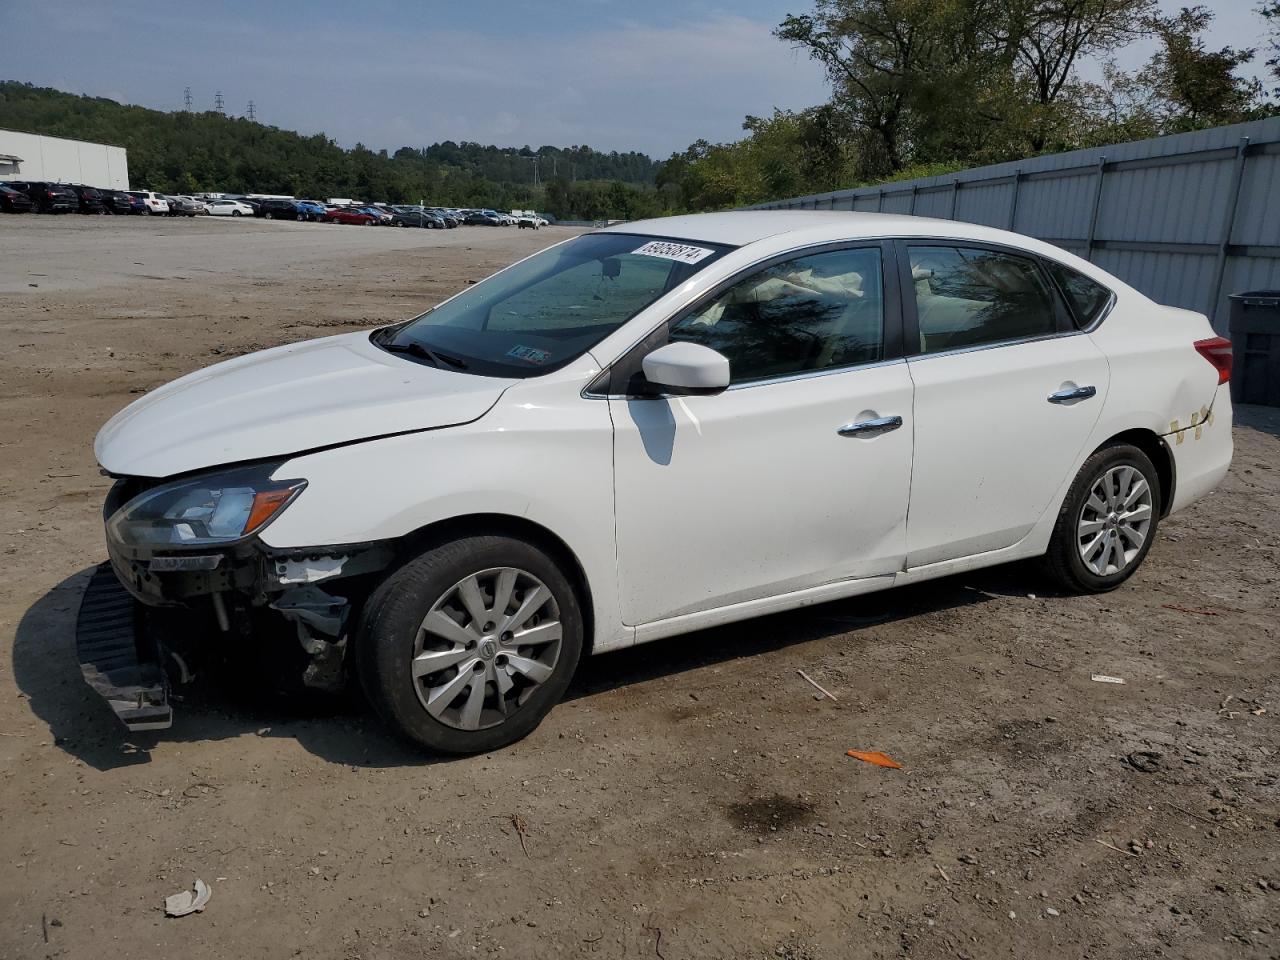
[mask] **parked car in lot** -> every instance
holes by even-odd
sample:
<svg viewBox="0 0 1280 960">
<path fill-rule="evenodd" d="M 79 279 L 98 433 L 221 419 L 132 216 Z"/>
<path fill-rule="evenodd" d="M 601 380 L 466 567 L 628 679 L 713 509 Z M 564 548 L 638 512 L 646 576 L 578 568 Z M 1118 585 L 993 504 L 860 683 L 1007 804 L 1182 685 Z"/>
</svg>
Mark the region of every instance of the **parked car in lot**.
<svg viewBox="0 0 1280 960">
<path fill-rule="evenodd" d="M 226 199 L 209 200 L 205 205 L 206 211 L 210 216 L 230 216 L 234 217 L 247 216 L 254 216 L 254 208 L 248 204 L 238 200 Z"/>
<path fill-rule="evenodd" d="M 98 191 L 106 212 L 113 214 L 128 214 L 132 212 L 132 199 L 126 192 L 100 188 Z"/>
<path fill-rule="evenodd" d="M 363 225 L 372 225 L 378 222 L 377 217 L 364 211 L 351 208 L 337 207 L 328 209 L 323 217 L 324 222 L 333 223 Z"/>
<path fill-rule="evenodd" d="M 444 219 L 436 214 L 421 208 L 402 208 L 391 211 L 391 224 L 395 226 L 408 227 L 420 227 L 432 229 L 445 229 L 447 225 Z"/>
<path fill-rule="evenodd" d="M 34 208 L 34 204 L 26 193 L 13 187 L 6 183 L 0 183 L 0 210 L 9 213 L 16 213 L 31 212 Z"/>
<path fill-rule="evenodd" d="M 392 214 L 388 211 L 373 205 L 368 205 L 357 209 L 373 218 L 374 222 L 379 225 L 392 225 Z"/>
<path fill-rule="evenodd" d="M 170 195 L 165 197 L 169 208 L 168 212 L 170 216 L 182 216 L 193 217 L 205 213 L 205 204 L 191 197 L 179 195 L 175 196 Z"/>
<path fill-rule="evenodd" d="M 516 217 L 517 226 L 521 229 L 531 228 L 535 230 L 543 226 L 547 226 L 547 221 L 535 213 L 524 212 Z"/>
<path fill-rule="evenodd" d="M 42 181 L 8 181 L 8 186 L 27 195 L 36 211 L 42 213 L 69 213 L 78 211 L 80 206 L 79 197 L 65 184 Z"/>
<path fill-rule="evenodd" d="M 281 220 L 292 220 L 305 219 L 305 215 L 301 216 L 297 202 L 289 199 L 265 198 L 255 201 L 257 217 Z"/>
<path fill-rule="evenodd" d="M 471 213 L 466 216 L 463 222 L 468 225 L 502 226 L 503 224 L 500 218 L 495 214 L 477 211 Z"/>
<path fill-rule="evenodd" d="M 296 205 L 300 220 L 317 221 L 322 218 L 327 207 L 321 202 L 312 200 L 298 200 Z"/>
<path fill-rule="evenodd" d="M 67 186 L 75 196 L 78 203 L 78 212 L 85 214 L 101 215 L 106 213 L 106 208 L 99 191 L 94 188 L 76 184 L 72 184 Z"/>
<path fill-rule="evenodd" d="M 171 714 L 162 679 L 120 665 L 146 621 L 104 614 L 131 604 L 184 604 L 192 621 L 232 635 L 303 646 L 313 682 L 336 682 L 347 658 L 381 717 L 403 734 L 434 751 L 471 752 L 496 749 L 529 733 L 563 694 L 582 655 L 1009 561 L 1036 557 L 1062 590 L 1111 591 L 1135 573 L 1157 540 L 1160 521 L 1211 491 L 1231 463 L 1230 347 L 1199 313 L 1159 305 L 1090 263 L 1048 243 L 969 223 L 853 212 L 717 213 L 629 223 L 583 235 L 526 258 L 413 319 L 382 328 L 277 347 L 200 370 L 138 399 L 99 432 L 94 454 L 116 482 L 104 508 L 109 558 L 87 588 L 79 626 L 84 669 L 128 724 L 161 726 Z M 195 635 L 186 628 L 159 635 L 162 647 Z M 125 689 L 94 661 L 110 656 Z"/>
<path fill-rule="evenodd" d="M 130 195 L 141 201 L 141 213 L 148 215 L 163 215 L 169 213 L 169 205 L 163 195 L 150 191 L 129 191 Z"/>
<path fill-rule="evenodd" d="M 447 228 L 456 228 L 462 224 L 463 218 L 458 212 L 444 208 L 428 207 L 427 211 L 441 218 L 444 222 Z"/>
</svg>

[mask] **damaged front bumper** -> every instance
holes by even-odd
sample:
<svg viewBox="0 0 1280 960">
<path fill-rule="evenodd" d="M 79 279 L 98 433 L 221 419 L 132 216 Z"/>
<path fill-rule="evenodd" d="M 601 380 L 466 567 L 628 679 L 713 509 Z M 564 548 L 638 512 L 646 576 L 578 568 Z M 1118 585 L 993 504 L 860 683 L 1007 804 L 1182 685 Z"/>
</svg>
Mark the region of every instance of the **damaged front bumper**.
<svg viewBox="0 0 1280 960">
<path fill-rule="evenodd" d="M 85 682 L 107 702 L 120 720 L 131 730 L 168 729 L 172 721 L 168 682 L 155 646 L 143 635 L 140 603 L 123 587 L 108 563 L 102 563 L 94 572 L 83 596 L 77 618 L 76 637 L 78 659 Z"/>
<path fill-rule="evenodd" d="M 382 542 L 275 551 L 255 538 L 216 549 L 193 551 L 161 551 L 114 542 L 108 537 L 109 562 L 96 569 L 83 598 L 77 623 L 77 647 L 84 680 L 105 699 L 129 730 L 164 729 L 172 722 L 168 672 L 185 678 L 192 640 L 221 635 L 258 642 L 284 641 L 305 654 L 301 681 L 308 687 L 339 690 L 346 680 L 345 657 L 352 612 L 370 588 L 374 575 L 387 568 L 394 556 L 392 545 Z M 167 636 L 159 608 L 175 608 L 196 616 L 202 629 Z"/>
</svg>

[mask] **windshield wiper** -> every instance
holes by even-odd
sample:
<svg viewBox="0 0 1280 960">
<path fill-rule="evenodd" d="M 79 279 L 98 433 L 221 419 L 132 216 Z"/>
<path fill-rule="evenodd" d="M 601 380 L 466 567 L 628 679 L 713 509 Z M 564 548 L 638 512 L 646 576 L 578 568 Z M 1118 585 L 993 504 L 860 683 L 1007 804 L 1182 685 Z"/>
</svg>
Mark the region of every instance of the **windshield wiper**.
<svg viewBox="0 0 1280 960">
<path fill-rule="evenodd" d="M 432 350 L 415 341 L 404 343 L 386 342 L 379 345 L 388 352 L 406 354 L 426 360 L 437 368 L 446 366 L 461 370 L 467 369 L 468 364 L 464 360 L 441 352 Z"/>
</svg>

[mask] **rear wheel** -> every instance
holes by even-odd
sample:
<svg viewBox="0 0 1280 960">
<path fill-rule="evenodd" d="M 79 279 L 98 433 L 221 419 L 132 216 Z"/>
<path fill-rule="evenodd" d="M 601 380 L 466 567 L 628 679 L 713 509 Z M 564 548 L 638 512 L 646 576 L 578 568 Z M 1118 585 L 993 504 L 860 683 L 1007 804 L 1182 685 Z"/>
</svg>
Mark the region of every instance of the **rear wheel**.
<svg viewBox="0 0 1280 960">
<path fill-rule="evenodd" d="M 371 596 L 362 615 L 357 650 L 363 687 L 383 719 L 420 745 L 447 753 L 476 753 L 507 746 L 531 732 L 563 694 L 575 670 L 583 646 L 583 618 L 576 593 L 557 563 L 534 544 L 502 536 L 476 536 L 449 543 L 423 553 L 390 576 Z"/>
<path fill-rule="evenodd" d="M 1094 593 L 1112 590 L 1129 578 L 1144 560 L 1155 538 L 1163 503 L 1157 471 L 1148 456 L 1136 447 L 1125 443 L 1102 447 L 1085 462 L 1070 488 L 1059 514 L 1043 564 L 1051 577 L 1069 591 Z"/>
</svg>

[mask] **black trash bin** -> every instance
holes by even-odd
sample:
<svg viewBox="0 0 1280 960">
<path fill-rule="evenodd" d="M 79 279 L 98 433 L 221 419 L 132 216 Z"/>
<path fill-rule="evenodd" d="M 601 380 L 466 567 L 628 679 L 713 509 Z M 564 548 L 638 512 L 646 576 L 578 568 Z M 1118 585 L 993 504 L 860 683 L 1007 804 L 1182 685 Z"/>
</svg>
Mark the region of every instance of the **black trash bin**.
<svg viewBox="0 0 1280 960">
<path fill-rule="evenodd" d="M 1230 335 L 1233 347 L 1233 365 L 1231 392 L 1233 402 L 1274 406 L 1280 406 L 1280 289 L 1231 294 Z"/>
</svg>

